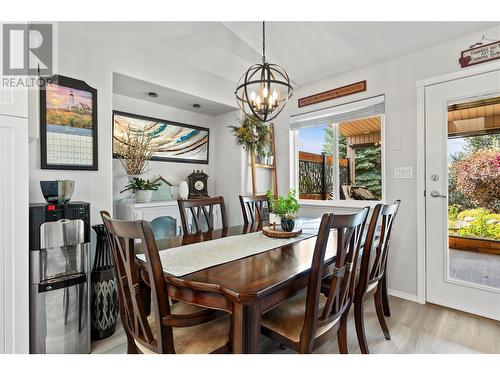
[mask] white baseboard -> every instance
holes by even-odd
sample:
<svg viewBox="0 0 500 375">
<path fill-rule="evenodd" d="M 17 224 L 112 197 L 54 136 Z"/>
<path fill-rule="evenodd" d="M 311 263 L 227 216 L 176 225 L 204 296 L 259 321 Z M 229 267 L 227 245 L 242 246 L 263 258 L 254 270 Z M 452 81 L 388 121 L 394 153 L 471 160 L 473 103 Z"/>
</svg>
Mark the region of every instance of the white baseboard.
<svg viewBox="0 0 500 375">
<path fill-rule="evenodd" d="M 411 294 L 397 290 L 393 289 L 388 289 L 387 291 L 389 295 L 393 296 L 407 300 L 418 303 L 418 299 L 416 295 Z"/>
</svg>

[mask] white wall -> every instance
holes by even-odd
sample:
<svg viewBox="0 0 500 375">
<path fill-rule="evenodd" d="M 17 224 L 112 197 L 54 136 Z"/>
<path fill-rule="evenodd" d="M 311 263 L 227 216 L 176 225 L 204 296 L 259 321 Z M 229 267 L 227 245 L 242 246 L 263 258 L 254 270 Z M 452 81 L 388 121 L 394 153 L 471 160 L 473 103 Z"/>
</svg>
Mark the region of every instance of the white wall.
<svg viewBox="0 0 500 375">
<path fill-rule="evenodd" d="M 170 183 L 177 186 L 180 181 L 187 180 L 187 176 L 194 170 L 202 170 L 209 175 L 208 184 L 208 190 L 210 195 L 215 195 L 214 182 L 216 180 L 215 171 L 215 118 L 211 116 L 157 104 L 151 102 L 115 94 L 113 96 L 113 109 L 134 114 L 153 117 L 196 126 L 206 127 L 210 129 L 209 152 L 209 164 L 179 163 L 171 162 L 151 161 L 149 164 L 150 171 L 146 173 L 146 177 L 150 177 L 161 175 Z M 113 199 L 116 200 L 128 196 L 127 193 L 120 194 L 120 192 L 128 182 L 127 176 L 121 163 L 118 159 L 113 159 Z"/>
</svg>

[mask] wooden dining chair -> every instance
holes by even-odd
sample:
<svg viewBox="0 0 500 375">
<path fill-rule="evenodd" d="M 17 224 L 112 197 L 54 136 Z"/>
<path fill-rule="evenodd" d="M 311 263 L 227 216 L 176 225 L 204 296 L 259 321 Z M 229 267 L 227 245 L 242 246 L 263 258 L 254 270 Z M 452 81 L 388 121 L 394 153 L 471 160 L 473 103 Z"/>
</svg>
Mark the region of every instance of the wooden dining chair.
<svg viewBox="0 0 500 375">
<path fill-rule="evenodd" d="M 113 220 L 107 212 L 101 210 L 101 216 L 107 231 L 108 239 L 113 253 L 119 297 L 120 318 L 127 337 L 127 353 L 159 353 L 213 353 L 226 352 L 228 348 L 230 325 L 229 315 L 213 310 L 208 310 L 180 302 L 170 306 L 166 283 L 157 247 L 150 224 L 146 221 L 131 221 Z M 143 274 L 137 262 L 134 246 L 135 240 L 140 240 L 144 245 L 147 274 Z M 147 302 L 151 295 L 152 311 L 148 313 Z"/>
<path fill-rule="evenodd" d="M 269 207 L 268 200 L 266 195 L 258 195 L 246 196 L 240 195 L 239 198 L 243 216 L 244 224 L 254 223 L 269 219 Z"/>
<path fill-rule="evenodd" d="M 385 320 L 384 313 L 384 291 L 386 287 L 386 271 L 389 247 L 392 229 L 397 212 L 400 204 L 400 199 L 391 204 L 387 205 L 380 204 L 376 205 L 369 224 L 360 264 L 359 277 L 354 297 L 354 312 L 357 337 L 361 352 L 365 354 L 369 353 L 365 332 L 364 323 L 364 300 L 369 296 L 373 295 L 378 320 L 386 339 L 390 341 L 390 333 Z"/>
<path fill-rule="evenodd" d="M 307 289 L 269 311 L 262 316 L 262 333 L 283 345 L 299 353 L 310 353 L 322 344 L 330 331 L 336 330 L 340 353 L 347 353 L 347 318 L 354 294 L 355 268 L 365 224 L 369 208 L 367 207 L 355 214 L 345 215 L 323 214 L 314 251 Z M 326 296 L 321 293 L 321 288 L 324 270 L 325 255 L 332 229 L 336 230 L 336 255 L 333 274 L 328 294 Z"/>
<path fill-rule="evenodd" d="M 177 199 L 178 203 L 183 231 L 184 234 L 197 233 L 207 230 L 214 230 L 214 213 L 217 206 L 219 206 L 221 215 L 222 228 L 228 228 L 225 206 L 223 196 L 206 198 L 196 199 Z M 190 225 L 189 220 L 192 219 L 194 225 Z M 186 215 L 189 210 L 190 215 Z M 205 223 L 207 227 L 203 227 Z"/>
</svg>

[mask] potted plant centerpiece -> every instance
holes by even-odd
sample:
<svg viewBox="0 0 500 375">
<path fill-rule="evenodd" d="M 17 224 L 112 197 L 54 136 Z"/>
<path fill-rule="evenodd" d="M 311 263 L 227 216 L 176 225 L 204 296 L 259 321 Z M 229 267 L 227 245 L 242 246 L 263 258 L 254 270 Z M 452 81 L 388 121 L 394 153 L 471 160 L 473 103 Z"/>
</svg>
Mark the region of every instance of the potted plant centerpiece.
<svg viewBox="0 0 500 375">
<path fill-rule="evenodd" d="M 291 189 L 288 193 L 286 197 L 280 196 L 274 197 L 273 193 L 269 190 L 266 194 L 269 202 L 270 207 L 270 211 L 274 214 L 280 217 L 281 221 L 281 226 L 284 231 L 289 232 L 293 231 L 295 224 L 295 215 L 298 211 L 300 207 L 297 200 L 295 190 Z"/>
<path fill-rule="evenodd" d="M 153 183 L 147 180 L 138 177 L 134 177 L 125 187 L 126 188 L 120 192 L 122 193 L 126 191 L 131 191 L 134 193 L 135 199 L 137 203 L 147 203 L 151 201 L 152 197 L 152 191 L 158 190 L 159 183 Z"/>
</svg>

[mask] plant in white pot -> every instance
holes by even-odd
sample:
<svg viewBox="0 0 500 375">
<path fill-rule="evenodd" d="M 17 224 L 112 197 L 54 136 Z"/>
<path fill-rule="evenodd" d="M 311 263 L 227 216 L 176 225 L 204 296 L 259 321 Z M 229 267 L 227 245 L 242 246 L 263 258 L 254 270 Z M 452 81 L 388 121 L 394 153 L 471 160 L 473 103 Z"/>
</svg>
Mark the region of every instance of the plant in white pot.
<svg viewBox="0 0 500 375">
<path fill-rule="evenodd" d="M 137 203 L 147 203 L 151 201 L 152 196 L 152 192 L 158 189 L 159 183 L 153 183 L 147 180 L 138 177 L 134 177 L 125 187 L 126 188 L 120 192 L 122 193 L 126 191 L 131 191 L 134 193 L 135 199 Z"/>
</svg>

